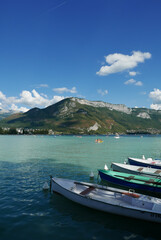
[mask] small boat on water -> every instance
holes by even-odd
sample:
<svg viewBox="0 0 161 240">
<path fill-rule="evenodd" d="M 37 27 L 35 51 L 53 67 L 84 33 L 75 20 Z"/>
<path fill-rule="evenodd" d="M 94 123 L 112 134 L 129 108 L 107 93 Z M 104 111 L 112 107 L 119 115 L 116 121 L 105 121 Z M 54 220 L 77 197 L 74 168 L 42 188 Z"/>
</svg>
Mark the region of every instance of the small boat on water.
<svg viewBox="0 0 161 240">
<path fill-rule="evenodd" d="M 140 194 L 133 192 L 122 190 L 116 188 L 112 188 L 95 184 L 88 183 L 54 177 L 51 180 L 51 191 L 56 192 L 73 201 L 87 207 L 110 213 L 129 217 L 139 219 L 161 223 L 161 199 Z"/>
<path fill-rule="evenodd" d="M 119 163 L 112 163 L 111 165 L 111 169 L 114 171 L 122 172 L 136 175 L 149 176 L 150 178 L 150 176 L 155 178 L 156 177 L 160 177 L 161 179 L 161 169 L 152 168 L 148 167 L 144 167 L 132 165 Z"/>
<path fill-rule="evenodd" d="M 115 133 L 117 134 L 113 137 L 116 139 L 119 139 L 120 137 L 118 133 Z"/>
<path fill-rule="evenodd" d="M 153 160 L 152 158 L 144 159 L 133 158 L 129 157 L 128 160 L 129 164 L 132 165 L 140 166 L 145 167 L 149 167 L 159 169 L 161 169 L 161 160 L 157 159 Z"/>
<path fill-rule="evenodd" d="M 103 140 L 99 138 L 95 140 L 95 143 L 102 143 L 103 141 Z"/>
<path fill-rule="evenodd" d="M 120 186 L 128 188 L 136 189 L 142 191 L 143 191 L 152 195 L 155 194 L 161 194 L 161 178 L 157 178 L 142 176 L 131 174 L 113 171 L 111 170 L 106 170 L 102 169 L 104 170 L 98 170 L 100 175 L 101 179 Z"/>
</svg>

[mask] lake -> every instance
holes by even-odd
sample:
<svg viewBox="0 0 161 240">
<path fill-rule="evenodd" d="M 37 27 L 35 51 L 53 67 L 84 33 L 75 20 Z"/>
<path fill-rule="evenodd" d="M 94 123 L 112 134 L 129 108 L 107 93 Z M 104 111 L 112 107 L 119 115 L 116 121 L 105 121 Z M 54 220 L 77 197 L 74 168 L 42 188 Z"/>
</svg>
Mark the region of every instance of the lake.
<svg viewBox="0 0 161 240">
<path fill-rule="evenodd" d="M 105 163 L 110 167 L 111 162 L 124 162 L 129 156 L 134 157 L 142 157 L 143 154 L 146 157 L 161 158 L 161 136 L 121 136 L 119 140 L 111 136 L 100 136 L 104 143 L 95 143 L 96 136 L 83 136 L 82 138 L 74 136 L 13 136 L 1 135 L 0 138 L 0 240 L 9 240 L 13 238 L 17 240 L 22 239 L 37 239 L 41 240 L 50 239 L 62 240 L 71 239 L 87 239 L 100 240 L 107 239 L 111 240 L 116 239 L 123 239 L 127 240 L 144 239 L 148 240 L 153 239 L 160 239 L 160 224 L 147 222 L 142 221 L 100 212 L 84 207 L 72 202 L 57 194 L 42 191 L 43 184 L 47 181 L 49 184 L 49 175 L 60 177 L 90 182 L 89 175 L 92 170 L 95 176 L 93 181 L 97 183 L 97 169 L 104 168 Z"/>
</svg>

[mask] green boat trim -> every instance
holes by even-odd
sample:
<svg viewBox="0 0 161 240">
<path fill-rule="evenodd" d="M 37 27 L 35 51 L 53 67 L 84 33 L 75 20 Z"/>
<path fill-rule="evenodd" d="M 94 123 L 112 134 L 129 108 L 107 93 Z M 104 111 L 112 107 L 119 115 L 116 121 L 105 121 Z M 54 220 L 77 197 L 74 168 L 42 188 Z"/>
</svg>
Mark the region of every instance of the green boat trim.
<svg viewBox="0 0 161 240">
<path fill-rule="evenodd" d="M 161 178 L 156 178 L 144 176 L 142 176 L 131 174 L 120 172 L 112 171 L 110 170 L 98 169 L 98 171 L 110 176 L 123 180 L 134 183 L 139 184 L 148 184 L 150 186 L 156 186 L 157 184 L 157 187 L 161 187 Z"/>
</svg>

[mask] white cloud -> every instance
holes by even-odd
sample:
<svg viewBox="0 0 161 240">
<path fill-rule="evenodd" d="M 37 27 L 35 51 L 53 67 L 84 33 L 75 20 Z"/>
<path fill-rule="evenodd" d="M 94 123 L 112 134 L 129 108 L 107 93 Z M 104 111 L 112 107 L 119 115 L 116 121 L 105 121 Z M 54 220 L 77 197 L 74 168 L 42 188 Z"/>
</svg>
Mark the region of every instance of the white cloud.
<svg viewBox="0 0 161 240">
<path fill-rule="evenodd" d="M 31 92 L 26 90 L 24 90 L 20 93 L 20 97 L 9 97 L 7 98 L 1 91 L 0 94 L 0 108 L 2 109 L 6 109 L 15 111 L 19 111 L 19 110 L 24 112 L 34 107 L 39 107 L 41 108 L 46 107 L 55 103 L 59 101 L 64 99 L 64 96 L 53 96 L 50 100 L 46 95 L 44 96 L 43 94 L 39 94 L 34 88 Z"/>
<path fill-rule="evenodd" d="M 64 99 L 66 97 L 60 96 L 53 96 L 53 99 L 50 101 L 53 102 L 48 105 L 50 105 L 60 101 Z"/>
<path fill-rule="evenodd" d="M 153 102 L 150 106 L 151 108 L 157 110 L 161 110 L 161 90 L 159 89 L 155 89 L 149 93 L 149 97 L 151 98 Z"/>
<path fill-rule="evenodd" d="M 103 96 L 108 94 L 108 90 L 104 90 L 98 89 L 97 92 Z"/>
<path fill-rule="evenodd" d="M 53 91 L 59 93 L 59 94 L 64 93 L 68 93 L 66 92 L 73 93 L 77 93 L 76 87 L 74 87 L 71 89 L 65 88 L 67 87 L 63 87 L 61 88 L 54 88 Z"/>
<path fill-rule="evenodd" d="M 41 96 L 42 96 L 46 98 L 48 98 L 48 96 L 46 94 L 42 93 L 41 92 Z"/>
<path fill-rule="evenodd" d="M 36 87 L 38 88 L 48 88 L 49 87 L 48 84 L 41 84 Z"/>
<path fill-rule="evenodd" d="M 152 109 L 157 110 L 161 110 L 161 104 L 151 104 L 150 107 Z"/>
<path fill-rule="evenodd" d="M 5 100 L 6 98 L 6 97 L 0 90 L 0 100 Z"/>
<path fill-rule="evenodd" d="M 143 53 L 139 51 L 133 51 L 131 56 L 118 53 L 116 53 L 105 56 L 106 62 L 109 65 L 104 66 L 103 65 L 97 73 L 97 74 L 101 76 L 105 76 L 111 74 L 120 72 L 131 69 L 135 68 L 139 63 L 142 63 L 147 59 L 151 58 L 151 54 L 149 52 L 145 52 Z"/>
<path fill-rule="evenodd" d="M 134 84 L 136 81 L 134 79 L 130 79 L 124 82 L 125 85 Z"/>
<path fill-rule="evenodd" d="M 17 105 L 13 104 L 12 104 L 10 108 L 10 110 L 17 112 L 27 112 L 29 109 L 25 107 L 18 107 Z"/>
<path fill-rule="evenodd" d="M 144 84 L 140 81 L 137 81 L 133 79 L 130 79 L 124 82 L 125 85 L 130 85 L 141 86 Z"/>
<path fill-rule="evenodd" d="M 144 84 L 140 81 L 136 81 L 135 85 L 138 86 L 142 86 Z"/>
<path fill-rule="evenodd" d="M 7 106 L 8 105 L 12 104 L 16 99 L 15 97 L 9 97 L 7 98 L 0 90 L 0 104 L 2 107 L 2 108 Z"/>
<path fill-rule="evenodd" d="M 136 76 L 137 74 L 137 72 L 133 71 L 129 72 L 129 75 L 132 76 Z"/>
<path fill-rule="evenodd" d="M 41 106 L 46 106 L 48 102 L 48 99 L 47 99 L 42 96 L 37 92 L 35 91 L 37 90 L 33 89 L 32 92 L 27 91 L 25 90 L 21 92 L 20 97 L 16 102 L 21 104 L 26 105 L 30 107 Z"/>
<path fill-rule="evenodd" d="M 30 107 L 46 107 L 57 102 L 58 100 L 56 99 L 59 99 L 59 101 L 65 98 L 61 96 L 53 96 L 53 98 L 51 99 L 45 98 L 47 97 L 42 96 L 34 89 L 33 88 L 32 92 L 26 91 L 24 89 L 20 95 L 20 97 L 17 101 L 16 99 L 16 103 L 20 103 L 24 105 L 26 105 Z"/>
<path fill-rule="evenodd" d="M 154 103 L 160 103 L 161 105 L 161 90 L 157 89 L 154 89 L 153 91 L 149 93 L 149 97 L 153 100 Z"/>
</svg>

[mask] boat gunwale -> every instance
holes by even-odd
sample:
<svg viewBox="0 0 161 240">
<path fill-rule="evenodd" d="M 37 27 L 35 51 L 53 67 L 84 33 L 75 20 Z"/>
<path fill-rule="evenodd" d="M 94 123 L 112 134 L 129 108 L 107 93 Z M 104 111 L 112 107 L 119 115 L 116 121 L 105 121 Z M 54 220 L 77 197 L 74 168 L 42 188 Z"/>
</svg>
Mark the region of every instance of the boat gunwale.
<svg viewBox="0 0 161 240">
<path fill-rule="evenodd" d="M 54 178 L 52 178 L 52 181 L 54 181 L 54 183 L 55 183 L 64 190 L 71 193 L 72 195 L 76 195 L 80 197 L 80 198 L 84 198 L 85 200 L 85 198 L 93 201 L 102 203 L 106 205 L 113 206 L 119 208 L 130 209 L 132 211 L 136 211 L 144 213 L 144 212 L 149 213 L 157 214 L 161 215 L 161 213 L 159 213 L 151 209 L 152 210 L 148 209 L 143 209 L 139 207 L 135 206 L 129 204 L 129 206 L 127 205 L 128 206 L 123 206 L 119 204 L 119 205 L 117 204 L 107 203 L 103 201 L 95 199 L 92 198 L 92 197 L 84 195 L 82 195 L 72 191 L 72 190 L 67 189 L 55 181 L 54 180 Z M 71 199 L 67 197 L 66 197 L 67 199 L 84 206 L 85 206 L 87 205 L 82 204 Z M 62 193 L 59 193 L 61 195 L 65 197 Z M 89 207 L 92 209 L 94 209 L 93 207 L 87 206 Z M 155 197 L 149 196 L 150 198 L 154 198 Z M 54 192 L 58 193 L 59 192 L 57 192 L 53 190 L 53 192 Z M 154 206 L 156 203 L 153 202 Z M 145 195 L 143 194 L 142 194 L 140 195 Z M 146 194 L 145 196 L 147 196 Z M 119 213 L 118 215 L 120 215 Z M 73 182 L 74 184 L 74 181 Z M 123 202 L 124 204 L 124 201 Z M 126 202 L 125 203 L 126 205 Z"/>
<path fill-rule="evenodd" d="M 136 172 L 136 175 L 144 176 L 149 177 L 153 177 L 159 179 L 161 179 L 161 175 L 155 172 L 159 170 L 161 173 L 161 168 L 160 170 L 156 168 L 142 167 L 144 166 L 140 167 L 143 168 L 140 172 L 139 170 L 139 166 L 135 165 L 134 165 L 119 163 L 112 162 L 111 165 L 112 170 L 118 172 L 122 172 L 130 174 L 134 174 L 134 176 Z M 150 169 L 151 171 L 148 170 Z M 147 168 L 147 172 L 146 170 Z"/>
<path fill-rule="evenodd" d="M 159 187 L 148 184 L 138 183 L 136 183 L 119 178 L 114 177 L 104 173 L 101 174 L 105 175 L 102 179 L 102 180 L 115 184 L 117 186 L 119 185 L 120 187 L 131 188 L 139 191 L 139 190 L 143 192 L 140 194 L 147 195 L 145 196 L 150 195 L 152 197 L 161 199 L 160 198 L 159 196 L 158 198 L 158 193 L 160 197 L 161 192 L 161 188 Z M 157 194 L 157 196 L 155 195 L 153 194 Z M 109 179 L 110 177 L 111 179 L 111 180 Z M 114 178 L 114 182 L 113 180 Z"/>
<path fill-rule="evenodd" d="M 128 173 L 114 171 L 108 170 L 100 169 L 97 171 L 101 171 L 103 174 L 111 176 L 124 181 L 129 182 L 130 179 L 130 181 L 131 183 L 144 185 L 146 184 L 147 186 L 161 188 L 161 178 L 157 178 L 157 179 L 155 177 L 149 176 L 151 177 L 145 176 L 132 174 Z M 129 181 L 128 179 L 125 178 L 128 178 L 128 174 L 129 175 L 133 175 L 137 177 L 135 178 L 139 178 L 141 179 L 136 179 L 130 178 L 130 176 L 129 177 Z M 150 181 L 151 179 L 156 180 L 159 180 L 154 182 L 149 182 L 149 184 L 147 182 L 148 182 L 148 178 Z M 121 174 L 126 176 L 118 176 L 115 174 Z M 106 172 L 109 172 L 109 174 L 106 174 Z M 151 184 L 152 184 L 154 185 L 149 185 Z M 126 175 L 127 173 L 127 177 Z M 123 178 L 125 179 L 122 179 Z"/>
<path fill-rule="evenodd" d="M 156 160 L 152 159 L 144 159 L 138 158 L 128 157 L 128 161 L 130 158 L 130 160 L 141 163 L 150 165 L 154 166 L 158 166 L 161 167 L 161 160 L 159 159 L 154 159 Z"/>
</svg>

